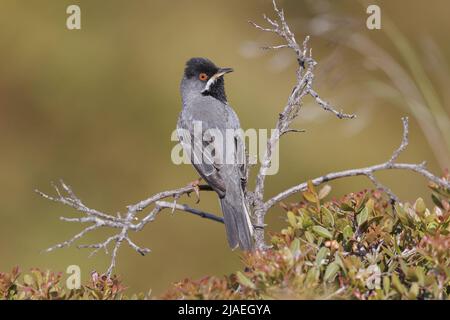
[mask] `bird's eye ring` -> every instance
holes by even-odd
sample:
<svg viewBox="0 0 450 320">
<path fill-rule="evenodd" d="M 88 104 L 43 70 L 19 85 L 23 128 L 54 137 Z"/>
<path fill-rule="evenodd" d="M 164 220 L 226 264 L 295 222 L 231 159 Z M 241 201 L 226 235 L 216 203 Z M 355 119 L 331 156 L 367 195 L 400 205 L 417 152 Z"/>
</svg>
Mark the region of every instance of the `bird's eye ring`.
<svg viewBox="0 0 450 320">
<path fill-rule="evenodd" d="M 202 81 L 206 81 L 208 79 L 208 75 L 205 73 L 200 73 L 199 75 L 199 79 Z"/>
</svg>

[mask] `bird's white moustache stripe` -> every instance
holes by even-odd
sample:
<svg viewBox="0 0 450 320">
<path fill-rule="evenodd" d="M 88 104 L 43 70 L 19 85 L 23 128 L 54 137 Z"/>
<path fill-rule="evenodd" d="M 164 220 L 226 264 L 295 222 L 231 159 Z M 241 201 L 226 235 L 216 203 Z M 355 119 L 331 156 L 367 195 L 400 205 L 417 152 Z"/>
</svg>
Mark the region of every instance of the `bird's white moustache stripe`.
<svg viewBox="0 0 450 320">
<path fill-rule="evenodd" d="M 218 78 L 224 74 L 225 73 L 220 73 L 213 75 L 207 82 L 205 87 L 202 91 L 202 94 L 210 91 L 212 85 L 216 82 Z"/>
</svg>

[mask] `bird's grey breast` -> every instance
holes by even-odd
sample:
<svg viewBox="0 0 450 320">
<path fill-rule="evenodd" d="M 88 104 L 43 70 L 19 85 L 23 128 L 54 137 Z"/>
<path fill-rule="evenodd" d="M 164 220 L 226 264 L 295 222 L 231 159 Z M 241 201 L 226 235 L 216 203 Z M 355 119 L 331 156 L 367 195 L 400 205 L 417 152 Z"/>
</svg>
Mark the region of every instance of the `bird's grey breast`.
<svg viewBox="0 0 450 320">
<path fill-rule="evenodd" d="M 190 122 L 191 124 L 195 121 L 201 121 L 203 130 L 214 128 L 220 129 L 235 128 L 238 123 L 237 118 L 233 110 L 226 104 L 210 96 L 197 95 L 189 97 L 183 103 L 183 109 L 181 115 L 184 121 Z"/>
</svg>

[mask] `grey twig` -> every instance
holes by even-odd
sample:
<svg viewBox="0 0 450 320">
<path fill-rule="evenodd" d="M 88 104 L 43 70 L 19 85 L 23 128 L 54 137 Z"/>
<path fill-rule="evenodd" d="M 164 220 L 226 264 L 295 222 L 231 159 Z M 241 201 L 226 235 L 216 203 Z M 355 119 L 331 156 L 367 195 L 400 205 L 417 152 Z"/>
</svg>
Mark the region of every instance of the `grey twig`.
<svg viewBox="0 0 450 320">
<path fill-rule="evenodd" d="M 281 134 L 283 135 L 289 133 L 303 133 L 307 131 L 303 129 L 295 129 L 291 128 L 286 130 Z"/>
<path fill-rule="evenodd" d="M 341 119 L 347 118 L 348 119 L 352 119 L 356 117 L 356 115 L 343 113 L 343 111 L 338 111 L 331 105 L 327 102 L 321 99 L 320 97 L 314 90 L 310 89 L 309 94 L 313 97 L 314 97 L 318 105 L 322 107 L 325 111 L 327 111 L 331 112 Z"/>
<path fill-rule="evenodd" d="M 390 197 L 391 201 L 391 203 L 395 203 L 399 201 L 399 198 L 393 193 L 391 189 L 386 186 L 385 186 L 378 181 L 375 177 L 372 172 L 370 172 L 365 175 L 369 178 L 368 179 L 374 184 L 376 188 L 383 191 Z"/>
<path fill-rule="evenodd" d="M 393 153 L 389 161 L 388 162 L 392 164 L 396 161 L 399 156 L 407 147 L 409 143 L 409 126 L 408 121 L 409 121 L 407 117 L 403 117 L 402 119 L 403 125 L 403 134 L 401 143 L 399 147 Z"/>
<path fill-rule="evenodd" d="M 155 203 L 161 208 L 169 208 L 174 210 L 178 210 L 193 214 L 203 218 L 212 220 L 217 222 L 224 223 L 223 218 L 217 216 L 213 214 L 209 213 L 193 208 L 190 207 L 184 204 L 179 204 L 162 201 L 159 201 Z"/>
</svg>

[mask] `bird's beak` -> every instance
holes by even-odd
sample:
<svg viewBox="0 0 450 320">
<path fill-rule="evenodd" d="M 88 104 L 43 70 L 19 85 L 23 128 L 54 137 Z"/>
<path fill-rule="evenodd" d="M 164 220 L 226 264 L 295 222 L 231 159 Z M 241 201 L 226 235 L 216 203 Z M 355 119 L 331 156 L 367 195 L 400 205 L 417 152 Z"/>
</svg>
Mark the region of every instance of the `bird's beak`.
<svg viewBox="0 0 450 320">
<path fill-rule="evenodd" d="M 235 71 L 231 68 L 220 68 L 208 81 L 205 87 L 202 91 L 203 94 L 207 93 L 210 89 L 211 87 L 217 80 L 218 79 L 227 73 L 229 73 Z"/>
<path fill-rule="evenodd" d="M 220 68 L 215 75 L 212 76 L 217 79 L 218 78 L 222 76 L 227 73 L 229 73 L 235 71 L 231 68 Z"/>
</svg>

